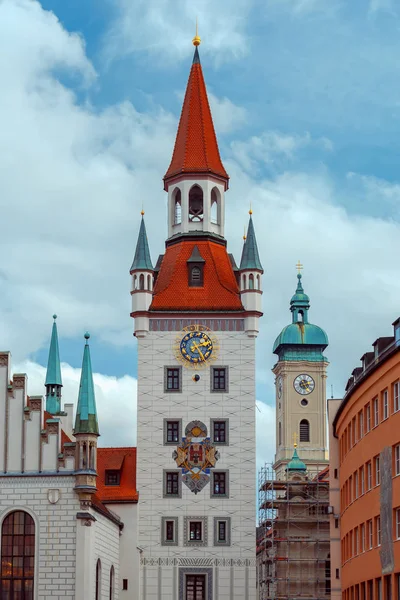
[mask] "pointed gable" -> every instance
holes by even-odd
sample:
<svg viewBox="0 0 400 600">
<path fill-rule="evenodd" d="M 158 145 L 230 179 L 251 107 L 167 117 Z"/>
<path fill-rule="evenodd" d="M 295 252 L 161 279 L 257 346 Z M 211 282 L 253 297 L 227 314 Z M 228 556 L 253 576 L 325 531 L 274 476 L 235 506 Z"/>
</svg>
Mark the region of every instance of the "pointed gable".
<svg viewBox="0 0 400 600">
<path fill-rule="evenodd" d="M 192 66 L 188 82 L 177 134 L 171 163 L 164 177 L 165 189 L 168 180 L 180 174 L 187 173 L 204 173 L 213 174 L 225 180 L 225 186 L 227 190 L 229 177 L 221 161 L 204 79 L 199 57 L 198 48 L 196 47 Z"/>
</svg>

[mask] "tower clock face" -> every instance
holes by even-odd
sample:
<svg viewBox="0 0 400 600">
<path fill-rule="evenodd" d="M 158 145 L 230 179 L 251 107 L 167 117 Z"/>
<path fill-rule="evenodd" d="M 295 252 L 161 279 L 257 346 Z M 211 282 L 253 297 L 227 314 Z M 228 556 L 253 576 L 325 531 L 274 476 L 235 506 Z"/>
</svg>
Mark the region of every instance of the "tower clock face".
<svg viewBox="0 0 400 600">
<path fill-rule="evenodd" d="M 279 376 L 277 382 L 277 392 L 278 398 L 279 400 L 282 396 L 283 386 L 283 380 L 281 376 Z"/>
<path fill-rule="evenodd" d="M 175 350 L 176 357 L 184 366 L 197 369 L 205 367 L 217 357 L 218 349 L 218 344 L 216 338 L 207 327 L 200 325 L 192 325 L 185 328 L 176 341 Z"/>
<path fill-rule="evenodd" d="M 294 387 L 297 393 L 304 395 L 310 394 L 314 390 L 315 386 L 315 382 L 311 376 L 307 374 L 300 374 L 295 378 L 294 383 Z"/>
</svg>

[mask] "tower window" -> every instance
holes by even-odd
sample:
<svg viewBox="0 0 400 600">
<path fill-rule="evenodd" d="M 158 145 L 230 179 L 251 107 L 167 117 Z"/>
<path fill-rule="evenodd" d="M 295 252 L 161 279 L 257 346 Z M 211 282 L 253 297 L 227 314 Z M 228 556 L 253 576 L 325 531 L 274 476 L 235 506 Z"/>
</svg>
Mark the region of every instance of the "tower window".
<svg viewBox="0 0 400 600">
<path fill-rule="evenodd" d="M 212 440 L 214 443 L 223 444 L 228 444 L 228 419 L 220 420 L 212 420 L 211 424 Z"/>
<path fill-rule="evenodd" d="M 164 444 L 177 444 L 181 437 L 181 419 L 172 420 L 166 419 L 164 422 Z"/>
<path fill-rule="evenodd" d="M 164 378 L 164 392 L 181 392 L 181 367 L 165 367 Z"/>
<path fill-rule="evenodd" d="M 219 198 L 220 200 L 220 195 L 218 190 L 216 189 L 218 188 L 213 188 L 211 192 L 211 223 L 214 224 L 219 224 L 220 218 L 219 220 L 220 203 Z"/>
<path fill-rule="evenodd" d="M 199 287 L 203 286 L 203 266 L 197 265 L 191 265 L 190 269 L 189 270 L 189 286 L 194 287 Z"/>
<path fill-rule="evenodd" d="M 300 442 L 309 442 L 310 440 L 310 426 L 308 420 L 304 419 L 300 421 L 300 427 L 299 436 Z"/>
<path fill-rule="evenodd" d="M 254 289 L 254 276 L 255 275 L 251 274 L 249 276 L 249 289 Z"/>
<path fill-rule="evenodd" d="M 161 537 L 161 541 L 162 545 L 178 545 L 178 517 L 161 517 L 161 530 L 162 532 Z"/>
<path fill-rule="evenodd" d="M 175 190 L 174 195 L 174 225 L 181 224 L 181 216 L 182 212 L 181 205 L 181 192 L 179 188 Z"/>
<path fill-rule="evenodd" d="M 189 540 L 192 541 L 202 541 L 202 522 L 200 521 L 191 521 L 189 525 Z"/>
<path fill-rule="evenodd" d="M 211 497 L 228 497 L 228 471 L 212 471 L 212 482 Z"/>
<path fill-rule="evenodd" d="M 282 431 L 281 422 L 279 422 L 278 425 L 278 444 L 281 445 L 282 443 Z"/>
<path fill-rule="evenodd" d="M 164 497 L 181 497 L 181 486 L 180 479 L 178 471 L 164 471 Z"/>
<path fill-rule="evenodd" d="M 228 372 L 227 367 L 212 367 L 211 378 L 212 376 L 211 383 L 211 389 L 214 393 L 216 391 L 219 392 L 228 392 Z"/>
<path fill-rule="evenodd" d="M 189 220 L 192 222 L 203 222 L 203 192 L 200 186 L 194 185 L 191 189 L 189 193 Z"/>
</svg>

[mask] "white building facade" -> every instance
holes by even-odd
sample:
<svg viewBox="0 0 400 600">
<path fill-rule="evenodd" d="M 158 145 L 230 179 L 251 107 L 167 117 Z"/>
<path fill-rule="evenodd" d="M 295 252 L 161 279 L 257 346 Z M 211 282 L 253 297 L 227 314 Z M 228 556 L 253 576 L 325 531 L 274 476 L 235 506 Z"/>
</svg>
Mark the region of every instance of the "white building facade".
<svg viewBox="0 0 400 600">
<path fill-rule="evenodd" d="M 168 193 L 168 237 L 164 254 L 153 269 L 143 219 L 132 268 L 132 313 L 138 346 L 138 453 L 137 484 L 140 495 L 138 542 L 141 553 L 141 600 L 255 600 L 255 499 L 255 346 L 261 309 L 261 268 L 251 216 L 240 269 L 227 251 L 224 235 L 224 194 L 228 187 L 228 177 L 220 159 L 197 48 L 196 47 L 171 164 L 164 179 L 165 189 Z"/>
<path fill-rule="evenodd" d="M 123 599 L 138 600 L 138 578 L 135 572 L 135 556 L 138 556 L 136 530 L 130 532 L 129 541 L 124 535 L 124 520 L 136 523 L 137 495 L 133 483 L 124 490 L 126 501 L 114 503 L 113 497 L 117 498 L 116 487 L 107 486 L 115 466 L 97 448 L 97 431 L 89 431 L 86 422 L 97 423 L 89 350 L 86 342 L 75 428 L 73 432 L 73 404 L 61 405 L 61 375 L 58 352 L 57 328 L 54 322 L 46 388 L 46 399 L 27 395 L 27 375 L 17 373 L 11 378 L 10 353 L 0 353 L 0 511 L 1 556 L 0 597 L 9 600 L 73 599 L 78 600 Z M 127 465 L 135 449 L 106 449 L 124 457 Z M 129 543 L 130 565 L 126 565 L 121 556 L 122 550 Z M 121 466 L 121 478 L 125 474 Z"/>
</svg>

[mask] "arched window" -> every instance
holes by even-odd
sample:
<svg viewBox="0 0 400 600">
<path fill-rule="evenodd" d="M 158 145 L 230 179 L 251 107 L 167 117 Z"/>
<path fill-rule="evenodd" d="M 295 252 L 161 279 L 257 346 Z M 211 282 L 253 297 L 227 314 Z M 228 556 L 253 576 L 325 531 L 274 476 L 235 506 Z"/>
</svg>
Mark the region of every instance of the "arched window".
<svg viewBox="0 0 400 600">
<path fill-rule="evenodd" d="M 257 285 L 257 289 L 259 290 L 261 289 L 260 280 L 260 276 L 261 275 L 257 274 L 256 279 Z"/>
<path fill-rule="evenodd" d="M 34 575 L 35 553 L 35 525 L 31 516 L 27 513 L 23 511 L 14 511 L 7 515 L 2 524 L 1 541 L 1 598 L 9 599 L 20 598 L 26 600 L 34 600 Z"/>
<path fill-rule="evenodd" d="M 298 315 L 297 320 L 299 322 L 303 322 L 303 311 L 298 311 Z"/>
<path fill-rule="evenodd" d="M 181 191 L 178 187 L 174 192 L 174 225 L 181 224 L 182 207 L 181 206 Z"/>
<path fill-rule="evenodd" d="M 110 579 L 109 596 L 109 600 L 114 600 L 114 567 L 112 566 L 110 570 Z"/>
<path fill-rule="evenodd" d="M 191 189 L 189 193 L 189 220 L 192 222 L 203 222 L 203 192 L 200 186 L 194 185 Z"/>
<path fill-rule="evenodd" d="M 299 436 L 300 442 L 309 442 L 310 440 L 310 426 L 308 420 L 304 419 L 300 421 L 299 432 Z"/>
<path fill-rule="evenodd" d="M 243 275 L 243 288 L 245 291 L 246 287 L 246 275 Z"/>
<path fill-rule="evenodd" d="M 100 600 L 101 594 L 101 563 L 100 559 L 98 559 L 96 565 L 96 577 L 95 600 Z"/>
<path fill-rule="evenodd" d="M 138 287 L 138 282 L 137 275 L 134 275 L 133 282 L 133 289 L 135 289 L 135 291 Z"/>
<path fill-rule="evenodd" d="M 281 422 L 279 422 L 278 427 L 278 444 L 281 445 L 282 443 L 282 433 Z"/>
<path fill-rule="evenodd" d="M 150 273 L 147 277 L 147 289 L 150 290 L 151 290 L 151 277 Z"/>
<path fill-rule="evenodd" d="M 220 209 L 219 194 L 218 189 L 214 187 L 211 192 L 211 223 L 214 224 L 219 224 L 219 213 Z"/>
<path fill-rule="evenodd" d="M 249 289 L 254 289 L 254 276 L 255 275 L 251 274 L 249 276 Z"/>
<path fill-rule="evenodd" d="M 196 265 L 191 267 L 190 271 L 189 286 L 194 287 L 199 287 L 203 286 L 203 268 L 202 266 L 198 266 Z"/>
<path fill-rule="evenodd" d="M 142 273 L 139 278 L 139 288 L 140 290 L 144 290 L 144 276 Z"/>
</svg>

